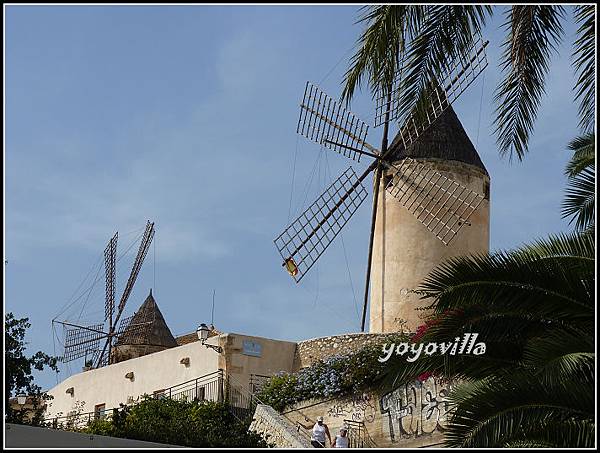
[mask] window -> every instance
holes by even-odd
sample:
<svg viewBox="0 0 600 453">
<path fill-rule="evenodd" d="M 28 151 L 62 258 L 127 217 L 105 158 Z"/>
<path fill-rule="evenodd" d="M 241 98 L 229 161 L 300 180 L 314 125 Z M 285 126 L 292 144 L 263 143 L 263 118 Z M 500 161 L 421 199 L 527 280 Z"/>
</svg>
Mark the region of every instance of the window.
<svg viewBox="0 0 600 453">
<path fill-rule="evenodd" d="M 157 390 L 153 392 L 153 397 L 156 399 L 162 399 L 166 398 L 165 389 L 160 389 L 162 390 Z"/>
<path fill-rule="evenodd" d="M 105 408 L 105 402 L 101 404 L 95 405 L 94 413 L 94 417 L 97 421 L 99 419 L 103 419 L 106 417 Z"/>
</svg>

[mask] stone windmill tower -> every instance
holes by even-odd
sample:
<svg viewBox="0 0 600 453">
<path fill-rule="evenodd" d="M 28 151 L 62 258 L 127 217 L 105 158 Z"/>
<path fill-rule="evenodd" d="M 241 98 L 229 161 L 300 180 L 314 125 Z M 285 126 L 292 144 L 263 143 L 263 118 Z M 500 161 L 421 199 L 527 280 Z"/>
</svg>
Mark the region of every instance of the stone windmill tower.
<svg viewBox="0 0 600 453">
<path fill-rule="evenodd" d="M 118 338 L 112 352 L 112 362 L 116 363 L 167 349 L 172 347 L 176 347 L 177 343 L 170 330 L 150 290 L 149 294 L 144 302 L 140 307 L 133 317 L 128 326 Z M 144 326 L 141 328 L 136 328 L 136 326 Z"/>
<path fill-rule="evenodd" d="M 374 174 L 373 202 L 361 329 L 365 330 L 370 285 L 371 289 L 370 332 L 383 332 L 415 329 L 421 323 L 417 309 L 422 304 L 413 292 L 435 266 L 451 256 L 487 251 L 489 238 L 489 175 L 451 106 L 487 66 L 486 45 L 479 36 L 465 51 L 448 59 L 430 80 L 415 103 L 404 114 L 400 93 L 404 83 L 403 68 L 407 55 L 403 56 L 393 82 L 386 88 L 377 92 L 374 127 L 383 126 L 383 139 L 379 148 L 367 142 L 368 125 L 315 85 L 307 82 L 300 106 L 297 133 L 358 163 L 364 157 L 374 159 L 362 173 L 357 175 L 351 166 L 344 172 L 273 241 L 283 261 L 282 265 L 298 284 L 309 271 L 369 195 L 362 183 L 369 175 Z M 401 129 L 388 147 L 389 124 L 398 120 Z"/>
<path fill-rule="evenodd" d="M 407 156 L 431 167 L 441 174 L 476 192 L 484 194 L 484 200 L 469 218 L 467 224 L 450 244 L 446 245 L 439 240 L 385 189 L 393 175 L 388 169 L 381 179 L 377 210 L 372 261 L 369 332 L 395 332 L 401 329 L 413 331 L 424 322 L 420 319 L 426 312 L 416 309 L 431 303 L 421 300 L 414 292 L 431 270 L 446 259 L 454 256 L 489 251 L 489 214 L 490 180 L 488 172 L 451 105 L 419 139 L 406 149 L 398 135 L 390 146 L 391 159 L 397 166 Z"/>
</svg>

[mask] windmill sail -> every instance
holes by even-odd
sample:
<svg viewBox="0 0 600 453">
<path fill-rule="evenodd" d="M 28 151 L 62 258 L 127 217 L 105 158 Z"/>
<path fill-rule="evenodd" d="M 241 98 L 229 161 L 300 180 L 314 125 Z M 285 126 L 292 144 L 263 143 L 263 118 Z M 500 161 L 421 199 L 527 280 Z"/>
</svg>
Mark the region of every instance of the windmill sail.
<svg viewBox="0 0 600 453">
<path fill-rule="evenodd" d="M 69 362 L 85 356 L 89 353 L 98 349 L 100 342 L 100 340 L 106 337 L 106 333 L 102 331 L 103 324 L 98 324 L 85 327 L 78 327 L 70 329 L 65 327 L 65 334 L 64 353 L 60 360 L 64 363 Z"/>
<path fill-rule="evenodd" d="M 339 177 L 295 220 L 274 241 L 277 248 L 283 260 L 283 264 L 294 279 L 298 283 L 328 247 L 368 195 L 361 182 L 370 173 L 370 169 L 359 178 L 350 166 L 343 174 Z"/>
<path fill-rule="evenodd" d="M 146 227 L 139 249 L 128 280 L 125 288 L 119 303 L 119 312 L 117 316 L 117 321 L 122 312 L 135 283 L 135 282 L 140 271 L 144 260 L 154 236 L 154 224 L 148 221 Z"/>
<path fill-rule="evenodd" d="M 298 283 L 324 252 L 367 196 L 367 192 L 361 183 L 370 172 L 376 169 L 378 176 L 383 165 L 393 169 L 393 176 L 386 189 L 438 238 L 446 245 L 453 239 L 482 201 L 484 197 L 423 164 L 407 157 L 396 168 L 387 145 L 387 127 L 385 128 L 381 151 L 366 142 L 368 126 L 313 84 L 307 81 L 296 132 L 305 137 L 356 161 L 364 154 L 376 159 L 359 178 L 350 168 L 340 177 L 274 241 L 283 261 L 283 266 Z M 487 66 L 486 45 L 479 35 L 467 50 L 442 67 L 423 92 L 401 127 L 399 139 L 405 149 L 409 148 L 473 82 Z M 400 94 L 403 83 L 402 74 L 408 55 L 400 57 L 398 76 L 387 90 L 377 95 L 375 126 L 399 119 L 403 107 Z M 373 242 L 378 191 L 376 191 L 371 232 L 371 247 Z M 369 266 L 366 288 L 368 286 Z"/>
<path fill-rule="evenodd" d="M 378 151 L 365 141 L 369 126 L 349 111 L 342 107 L 341 103 L 337 102 L 314 85 L 307 81 L 301 106 L 301 110 L 297 128 L 297 133 L 313 141 L 356 161 L 360 161 L 361 153 L 377 152 Z"/>
<path fill-rule="evenodd" d="M 418 135 L 425 129 L 474 82 L 479 75 L 488 65 L 487 56 L 485 50 L 489 42 L 483 42 L 482 37 L 479 34 L 465 52 L 461 53 L 440 68 L 440 72 L 434 77 L 438 81 L 435 87 L 430 87 L 428 98 L 429 111 L 425 114 L 425 118 L 414 115 L 414 111 L 404 120 L 402 130 L 406 129 L 407 140 L 414 141 Z M 406 65 L 406 55 L 401 60 L 396 76 L 392 84 L 392 96 L 389 110 L 387 109 L 387 93 L 380 92 L 376 99 L 375 127 L 382 125 L 385 121 L 385 115 L 389 111 L 390 116 L 389 121 L 399 120 L 402 110 L 401 98 L 400 94 L 403 86 L 404 69 Z"/>
<path fill-rule="evenodd" d="M 117 247 L 118 231 L 109 242 L 104 252 L 105 262 L 106 295 L 105 300 L 105 316 L 104 320 L 111 320 L 114 313 L 115 303 L 115 284 L 116 262 L 116 253 Z"/>
<path fill-rule="evenodd" d="M 411 158 L 404 158 L 399 164 L 393 165 L 396 171 L 386 187 L 387 191 L 393 196 L 439 239 L 447 246 L 462 227 L 467 224 L 469 218 L 483 200 L 483 195 L 473 191 L 455 181 L 450 179 L 426 165 Z"/>
</svg>

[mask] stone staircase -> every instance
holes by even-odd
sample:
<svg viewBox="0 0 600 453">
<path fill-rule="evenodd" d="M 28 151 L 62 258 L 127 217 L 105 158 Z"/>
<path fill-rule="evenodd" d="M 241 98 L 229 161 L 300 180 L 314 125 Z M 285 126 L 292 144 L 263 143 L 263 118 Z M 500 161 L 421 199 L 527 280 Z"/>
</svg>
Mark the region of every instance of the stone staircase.
<svg viewBox="0 0 600 453">
<path fill-rule="evenodd" d="M 263 404 L 258 404 L 256 408 L 250 430 L 254 431 L 262 435 L 265 440 L 276 448 L 311 448 L 310 440 L 300 434 L 295 426 L 287 419 L 276 411 L 270 406 Z"/>
</svg>

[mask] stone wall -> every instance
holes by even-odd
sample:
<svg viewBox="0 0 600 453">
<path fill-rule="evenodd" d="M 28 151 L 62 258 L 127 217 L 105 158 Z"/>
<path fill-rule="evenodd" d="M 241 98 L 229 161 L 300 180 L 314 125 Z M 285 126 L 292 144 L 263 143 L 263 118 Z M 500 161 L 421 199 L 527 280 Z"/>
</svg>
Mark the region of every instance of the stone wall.
<svg viewBox="0 0 600 453">
<path fill-rule="evenodd" d="M 294 359 L 293 370 L 297 371 L 301 368 L 306 367 L 317 361 L 334 355 L 354 352 L 367 345 L 379 342 L 385 342 L 385 338 L 394 335 L 398 335 L 395 333 L 379 334 L 359 333 L 349 334 L 317 338 L 298 342 L 297 345 Z"/>
<path fill-rule="evenodd" d="M 443 429 L 447 422 L 447 414 L 449 407 L 447 396 L 451 386 L 431 377 L 422 384 L 415 382 L 404 385 L 388 393 L 367 392 L 339 398 L 317 399 L 301 402 L 281 414 L 294 426 L 299 422 L 305 424 L 314 423 L 318 416 L 323 416 L 332 436 L 338 433 L 341 426 L 348 425 L 352 428 L 358 426 L 364 427 L 364 435 L 371 445 L 379 447 L 390 447 L 407 448 L 433 446 L 440 446 L 443 440 Z"/>
<path fill-rule="evenodd" d="M 310 442 L 299 434 L 294 425 L 292 424 L 271 407 L 267 405 L 259 404 L 256 409 L 252 422 L 249 429 L 262 435 L 268 443 L 272 444 L 277 448 L 311 448 Z"/>
</svg>

